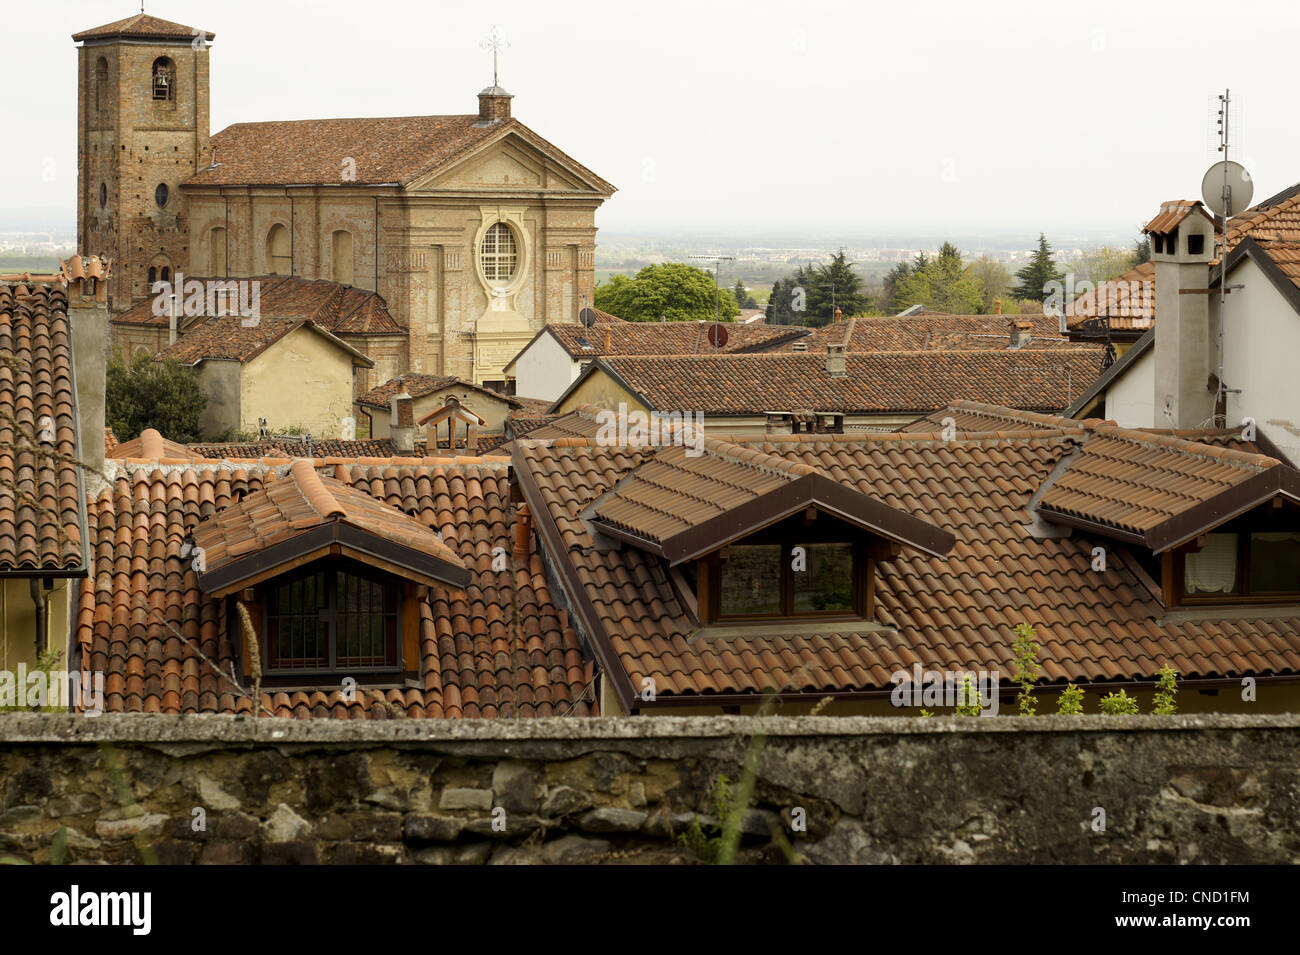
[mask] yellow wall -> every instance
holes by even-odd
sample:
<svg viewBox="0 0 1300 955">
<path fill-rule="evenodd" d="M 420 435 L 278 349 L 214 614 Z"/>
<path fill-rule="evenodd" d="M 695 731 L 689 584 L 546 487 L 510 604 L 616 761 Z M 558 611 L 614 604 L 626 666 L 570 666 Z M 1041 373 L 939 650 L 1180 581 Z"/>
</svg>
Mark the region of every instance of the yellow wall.
<svg viewBox="0 0 1300 955">
<path fill-rule="evenodd" d="M 344 418 L 353 416 L 353 357 L 319 334 L 299 327 L 243 366 L 240 403 L 241 429 L 256 431 L 259 417 L 265 417 L 269 427 L 277 431 L 300 426 L 320 439 L 339 439 L 342 435 Z"/>
<path fill-rule="evenodd" d="M 498 432 L 504 430 L 505 419 L 512 408 L 509 404 L 478 391 L 459 386 L 451 386 L 413 400 L 414 421 L 442 408 L 449 397 L 456 397 L 460 404 L 485 420 L 479 431 Z M 372 416 L 373 423 L 371 438 L 382 438 L 390 436 L 391 412 L 365 406 L 364 410 Z M 445 425 L 440 433 L 445 433 Z"/>
<path fill-rule="evenodd" d="M 21 662 L 32 668 L 36 658 L 35 635 L 35 608 L 30 595 L 29 581 L 24 578 L 6 578 L 0 581 L 0 670 L 14 671 Z M 70 582 L 66 579 L 55 579 L 53 589 L 49 596 L 48 638 L 50 646 L 66 650 L 69 627 Z"/>
<path fill-rule="evenodd" d="M 626 403 L 627 411 L 640 411 L 648 413 L 649 409 L 635 399 L 606 373 L 598 369 L 586 378 L 578 387 L 574 389 L 557 410 L 562 413 L 571 411 L 583 404 L 591 404 L 599 407 L 617 411 L 620 403 Z"/>
</svg>

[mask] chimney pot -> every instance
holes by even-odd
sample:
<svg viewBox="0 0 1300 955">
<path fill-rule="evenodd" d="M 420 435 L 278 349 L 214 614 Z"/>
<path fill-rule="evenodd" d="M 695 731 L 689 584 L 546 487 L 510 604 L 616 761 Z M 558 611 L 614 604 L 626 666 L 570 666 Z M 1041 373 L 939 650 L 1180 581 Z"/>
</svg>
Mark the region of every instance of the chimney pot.
<svg viewBox="0 0 1300 955">
<path fill-rule="evenodd" d="M 1011 348 L 1020 348 L 1028 342 L 1031 336 L 1032 324 L 1029 320 L 1014 320 L 1008 323 L 1010 333 Z"/>
<path fill-rule="evenodd" d="M 604 330 L 604 342 L 603 351 L 606 355 L 610 353 L 612 346 L 612 329 L 607 325 Z"/>
<path fill-rule="evenodd" d="M 390 417 L 390 436 L 394 452 L 398 454 L 412 454 L 414 450 L 415 429 L 413 400 L 409 393 L 404 390 L 392 398 Z"/>
</svg>

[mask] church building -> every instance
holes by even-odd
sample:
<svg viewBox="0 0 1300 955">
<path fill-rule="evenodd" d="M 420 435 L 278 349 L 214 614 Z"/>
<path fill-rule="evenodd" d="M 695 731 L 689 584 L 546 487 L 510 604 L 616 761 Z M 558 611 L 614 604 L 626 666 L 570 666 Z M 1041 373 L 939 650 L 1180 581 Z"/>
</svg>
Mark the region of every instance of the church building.
<svg viewBox="0 0 1300 955">
<path fill-rule="evenodd" d="M 209 135 L 209 50 L 215 34 L 142 14 L 73 35 L 78 47 L 78 247 L 111 258 L 110 308 L 116 315 L 151 297 L 153 283 L 177 276 L 216 279 L 250 279 L 278 276 L 330 281 L 377 292 L 407 334 L 404 371 L 460 377 L 488 387 L 504 387 L 503 366 L 548 322 L 572 322 L 594 296 L 595 211 L 616 188 L 512 117 L 511 95 L 494 82 L 478 95 L 478 112 L 456 115 L 238 123 Z"/>
</svg>

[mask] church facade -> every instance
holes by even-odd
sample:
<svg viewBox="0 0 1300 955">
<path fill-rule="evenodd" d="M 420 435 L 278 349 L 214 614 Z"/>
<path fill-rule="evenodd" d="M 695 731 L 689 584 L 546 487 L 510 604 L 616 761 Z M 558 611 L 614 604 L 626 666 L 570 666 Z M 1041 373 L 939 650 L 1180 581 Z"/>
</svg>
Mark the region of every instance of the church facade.
<svg viewBox="0 0 1300 955">
<path fill-rule="evenodd" d="M 461 115 L 242 123 L 208 136 L 208 57 L 213 35 L 143 14 L 74 35 L 79 46 L 79 243 L 114 259 L 111 309 L 120 312 L 151 296 L 152 283 L 174 276 L 233 279 L 281 276 L 321 279 L 377 291 L 407 333 L 404 371 L 456 376 L 490 386 L 504 385 L 503 367 L 545 323 L 573 321 L 594 295 L 595 211 L 615 188 L 512 117 L 511 95 L 495 84 L 478 94 L 478 112 Z M 358 379 L 359 390 L 381 383 Z"/>
</svg>

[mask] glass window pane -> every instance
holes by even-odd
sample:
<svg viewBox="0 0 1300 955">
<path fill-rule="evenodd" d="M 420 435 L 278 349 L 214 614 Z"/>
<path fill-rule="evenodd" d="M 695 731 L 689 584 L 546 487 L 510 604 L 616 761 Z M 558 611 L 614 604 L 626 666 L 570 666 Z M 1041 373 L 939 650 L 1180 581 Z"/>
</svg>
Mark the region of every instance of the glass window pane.
<svg viewBox="0 0 1300 955">
<path fill-rule="evenodd" d="M 1206 545 L 1198 552 L 1187 552 L 1184 564 L 1185 590 L 1187 594 L 1229 594 L 1237 592 L 1238 535 L 1234 533 L 1213 533 L 1208 535 Z"/>
<path fill-rule="evenodd" d="M 1250 590 L 1252 594 L 1277 593 L 1292 593 L 1300 590 L 1300 533 L 1293 532 L 1252 533 L 1250 540 Z"/>
<path fill-rule="evenodd" d="M 802 565 L 792 557 L 794 596 L 794 612 L 853 611 L 852 545 L 845 543 L 815 543 L 799 545 L 805 550 Z"/>
<path fill-rule="evenodd" d="M 722 565 L 720 611 L 723 615 L 773 614 L 781 612 L 781 545 L 739 545 L 730 548 L 728 560 Z"/>
</svg>

